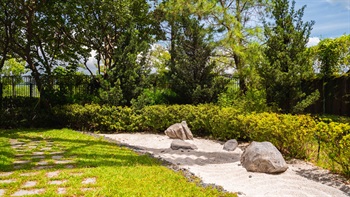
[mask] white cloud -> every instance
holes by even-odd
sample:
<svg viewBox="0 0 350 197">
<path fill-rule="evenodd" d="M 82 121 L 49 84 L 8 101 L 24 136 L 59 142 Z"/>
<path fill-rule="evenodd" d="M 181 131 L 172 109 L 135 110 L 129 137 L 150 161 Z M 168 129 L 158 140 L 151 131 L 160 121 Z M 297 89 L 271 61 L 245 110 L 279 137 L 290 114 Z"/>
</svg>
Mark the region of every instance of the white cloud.
<svg viewBox="0 0 350 197">
<path fill-rule="evenodd" d="M 330 3 L 339 4 L 343 5 L 346 9 L 350 10 L 350 0 L 325 0 Z"/>
<path fill-rule="evenodd" d="M 318 37 L 310 37 L 308 43 L 307 42 L 307 47 L 311 47 L 316 45 L 320 42 L 320 38 Z"/>
</svg>

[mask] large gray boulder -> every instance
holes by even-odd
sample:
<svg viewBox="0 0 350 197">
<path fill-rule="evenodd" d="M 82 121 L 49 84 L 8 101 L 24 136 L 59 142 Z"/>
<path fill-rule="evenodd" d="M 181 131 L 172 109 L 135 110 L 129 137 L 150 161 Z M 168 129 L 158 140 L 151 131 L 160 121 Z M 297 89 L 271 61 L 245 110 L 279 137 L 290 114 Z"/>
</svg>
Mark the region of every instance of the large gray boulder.
<svg viewBox="0 0 350 197">
<path fill-rule="evenodd" d="M 189 140 L 193 140 L 193 136 L 192 133 L 188 127 L 186 121 L 182 121 L 181 123 L 177 123 L 172 125 L 168 128 L 165 130 L 165 134 L 169 137 L 173 139 Z"/>
<path fill-rule="evenodd" d="M 229 140 L 224 144 L 223 149 L 227 151 L 233 151 L 237 148 L 238 144 L 237 140 L 236 139 L 233 139 Z"/>
<path fill-rule="evenodd" d="M 279 151 L 272 143 L 268 142 L 255 142 L 253 141 L 245 150 L 242 155 L 240 160 L 243 167 L 248 171 L 257 172 L 268 173 L 272 174 L 285 172 L 288 168 L 288 167 L 282 155 Z"/>
<path fill-rule="evenodd" d="M 193 144 L 191 144 L 185 141 L 179 139 L 175 139 L 171 144 L 171 149 L 175 150 L 184 149 L 196 150 L 198 148 Z"/>
</svg>

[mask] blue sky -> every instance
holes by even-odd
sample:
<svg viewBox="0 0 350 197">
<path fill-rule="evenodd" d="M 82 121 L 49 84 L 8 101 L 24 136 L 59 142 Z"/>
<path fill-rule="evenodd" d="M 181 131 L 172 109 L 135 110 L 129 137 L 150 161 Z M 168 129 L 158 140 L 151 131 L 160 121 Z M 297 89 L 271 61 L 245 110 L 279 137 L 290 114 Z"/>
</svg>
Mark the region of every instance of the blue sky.
<svg viewBox="0 0 350 197">
<path fill-rule="evenodd" d="M 310 45 L 317 44 L 320 39 L 329 38 L 335 38 L 345 34 L 350 34 L 350 0 L 296 0 L 296 7 L 299 8 L 305 5 L 307 6 L 305 10 L 303 20 L 308 21 L 314 20 L 316 22 L 313 28 L 310 38 Z"/>
</svg>

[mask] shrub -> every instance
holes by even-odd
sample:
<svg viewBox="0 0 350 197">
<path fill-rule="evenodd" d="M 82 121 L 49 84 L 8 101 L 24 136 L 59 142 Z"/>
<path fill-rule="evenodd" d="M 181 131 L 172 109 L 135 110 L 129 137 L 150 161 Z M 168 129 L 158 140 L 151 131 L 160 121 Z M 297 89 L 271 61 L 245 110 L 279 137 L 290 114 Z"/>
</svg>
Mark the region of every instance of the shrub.
<svg viewBox="0 0 350 197">
<path fill-rule="evenodd" d="M 298 158 L 306 158 L 312 141 L 315 130 L 316 123 L 311 116 L 305 115 L 290 115 L 286 114 L 266 113 L 261 113 L 259 114 L 250 114 L 239 118 L 240 127 L 243 131 L 242 132 L 246 134 L 248 139 L 258 141 L 269 141 L 275 145 L 282 153 L 289 157 Z"/>
<path fill-rule="evenodd" d="M 323 121 L 318 122 L 316 136 L 319 142 L 319 147 L 322 147 L 323 151 L 325 151 L 329 159 L 333 162 L 332 166 L 332 170 L 336 170 L 334 165 L 337 164 L 341 167 L 343 174 L 350 178 L 350 148 L 349 150 L 350 144 L 350 125 L 346 123 L 333 122 L 329 120 L 323 120 L 326 121 L 330 121 L 329 123 L 321 122 Z"/>
</svg>

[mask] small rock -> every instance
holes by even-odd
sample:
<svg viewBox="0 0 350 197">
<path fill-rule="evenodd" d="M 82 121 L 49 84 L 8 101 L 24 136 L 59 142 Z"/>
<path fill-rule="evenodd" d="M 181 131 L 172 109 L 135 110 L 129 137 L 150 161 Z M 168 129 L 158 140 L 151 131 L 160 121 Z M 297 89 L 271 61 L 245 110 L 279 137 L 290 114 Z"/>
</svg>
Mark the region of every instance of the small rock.
<svg viewBox="0 0 350 197">
<path fill-rule="evenodd" d="M 171 149 L 175 150 L 184 149 L 189 149 L 194 150 L 199 149 L 194 145 L 189 143 L 182 140 L 176 139 L 172 141 L 171 145 Z"/>
<path fill-rule="evenodd" d="M 237 140 L 235 139 L 230 139 L 232 140 L 228 140 L 224 145 L 223 149 L 227 151 L 233 151 L 237 148 L 238 144 Z"/>
</svg>

